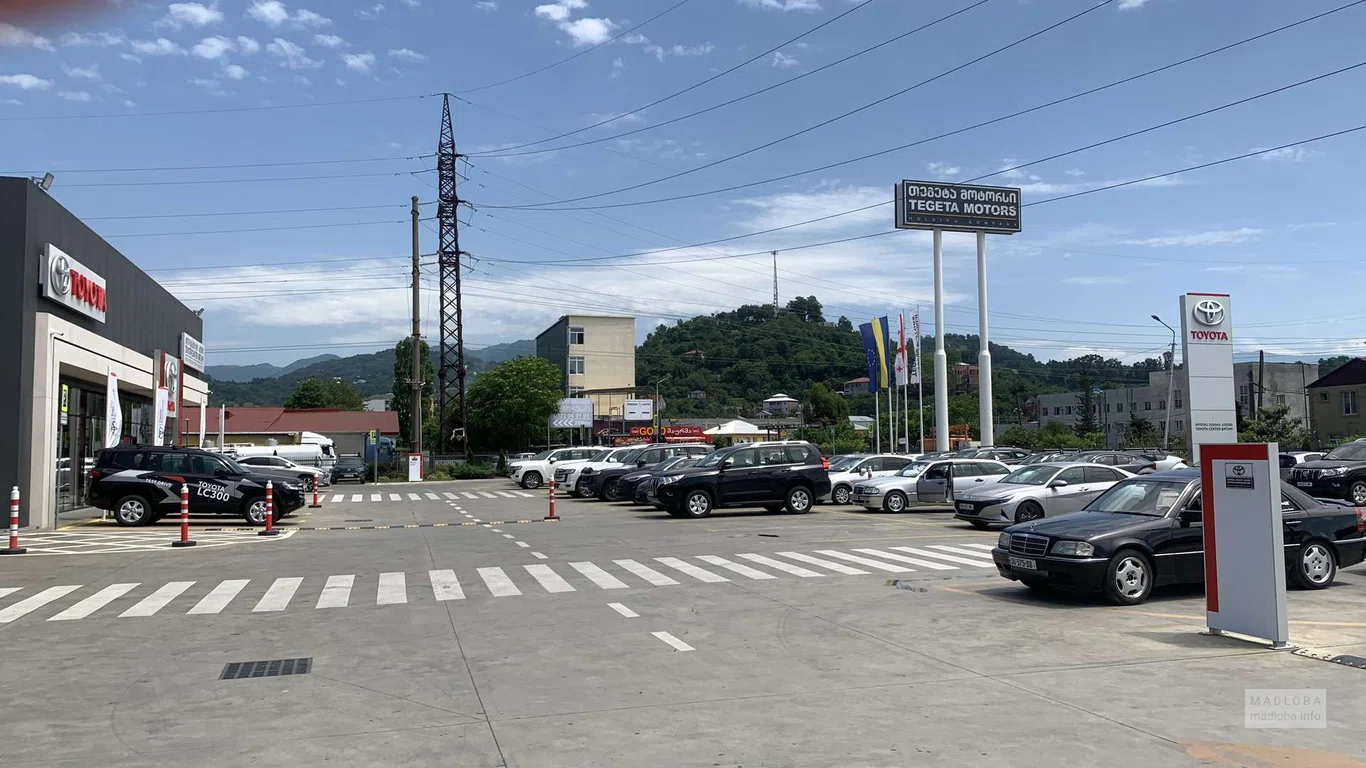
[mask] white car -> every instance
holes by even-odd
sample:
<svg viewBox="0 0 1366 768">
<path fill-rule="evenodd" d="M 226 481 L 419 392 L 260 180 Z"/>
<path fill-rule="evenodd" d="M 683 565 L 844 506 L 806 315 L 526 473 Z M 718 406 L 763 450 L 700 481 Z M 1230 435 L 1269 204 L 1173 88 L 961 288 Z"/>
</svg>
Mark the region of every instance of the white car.
<svg viewBox="0 0 1366 768">
<path fill-rule="evenodd" d="M 313 482 L 320 486 L 330 485 L 330 472 L 317 467 L 302 465 L 281 456 L 273 456 L 259 455 L 236 458 L 237 463 L 248 468 L 257 468 L 271 471 L 267 473 L 282 476 L 291 473 L 302 480 L 306 476 L 311 477 Z"/>
<path fill-rule="evenodd" d="M 1021 466 L 997 482 L 965 490 L 955 495 L 955 518 L 969 522 L 975 528 L 984 529 L 993 524 L 1013 524 L 1080 511 L 1091 501 L 1120 481 L 1136 475 L 1119 468 L 1092 463 L 1053 462 Z"/>
<path fill-rule="evenodd" d="M 868 480 L 855 484 L 853 502 L 868 509 L 901 512 L 912 506 L 951 506 L 958 494 L 975 487 L 995 483 L 1010 473 L 1011 468 L 1001 462 L 992 460 L 942 458 L 913 462 L 893 476 Z"/>
<path fill-rule="evenodd" d="M 509 477 L 525 489 L 536 489 L 553 477 L 552 465 L 561 461 L 571 461 L 591 458 L 603 449 L 596 447 L 572 447 L 547 450 L 537 454 L 528 460 L 509 463 Z"/>
<path fill-rule="evenodd" d="M 841 505 L 848 504 L 852 497 L 854 485 L 863 480 L 894 475 L 915 460 L 914 456 L 887 454 L 875 455 L 852 455 L 840 457 L 831 464 L 829 471 L 831 492 L 819 501 L 829 501 Z"/>
<path fill-rule="evenodd" d="M 638 452 L 642 446 L 634 445 L 608 449 L 602 449 L 587 459 L 560 461 L 555 464 L 553 475 L 557 490 L 583 498 L 590 494 L 583 494 L 579 481 L 583 470 L 591 467 L 594 472 L 620 466 L 623 458 L 628 454 Z"/>
</svg>

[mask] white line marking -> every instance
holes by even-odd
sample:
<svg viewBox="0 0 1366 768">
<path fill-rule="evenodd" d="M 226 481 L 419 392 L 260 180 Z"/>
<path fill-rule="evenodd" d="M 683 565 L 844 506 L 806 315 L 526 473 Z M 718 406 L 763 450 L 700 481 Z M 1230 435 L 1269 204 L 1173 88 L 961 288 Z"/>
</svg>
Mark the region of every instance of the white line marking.
<svg viewBox="0 0 1366 768">
<path fill-rule="evenodd" d="M 335 503 L 337 502 L 341 502 L 345 500 L 345 494 L 336 494 L 332 496 L 331 501 Z"/>
<path fill-rule="evenodd" d="M 234 599 L 249 582 L 249 578 L 236 580 L 224 580 L 187 612 L 187 615 L 218 614 Z"/>
<path fill-rule="evenodd" d="M 804 578 L 819 577 L 825 575 L 820 573 L 761 555 L 750 553 L 744 553 L 736 556 Z"/>
<path fill-rule="evenodd" d="M 190 581 L 170 582 L 122 613 L 119 617 L 148 617 L 154 615 L 196 582 Z"/>
<path fill-rule="evenodd" d="M 372 493 L 370 496 L 370 501 L 375 502 L 382 501 L 382 494 L 378 493 Z"/>
<path fill-rule="evenodd" d="M 615 564 L 657 586 L 678 584 L 679 582 L 633 560 L 613 560 Z"/>
<path fill-rule="evenodd" d="M 418 494 L 410 491 L 407 495 L 409 500 L 418 501 L 422 500 Z"/>
<path fill-rule="evenodd" d="M 397 493 L 390 493 L 389 496 L 390 501 L 401 501 L 402 499 L 401 495 Z"/>
<path fill-rule="evenodd" d="M 486 491 L 480 491 L 479 493 L 483 496 L 490 499 L 495 499 L 498 497 L 493 494 Z"/>
<path fill-rule="evenodd" d="M 931 557 L 946 561 L 976 567 L 994 567 L 994 563 L 971 559 L 928 550 L 908 547 L 890 547 L 890 549 L 907 552 L 911 554 L 919 555 L 925 557 Z"/>
<path fill-rule="evenodd" d="M 628 588 L 628 585 L 616 577 L 590 562 L 572 562 L 568 564 L 602 589 L 621 589 Z"/>
<path fill-rule="evenodd" d="M 350 498 L 351 502 L 359 502 L 363 500 L 363 495 L 358 493 L 356 494 L 352 494 Z"/>
<path fill-rule="evenodd" d="M 518 496 L 525 497 L 529 498 L 534 497 L 534 494 L 524 491 L 514 491 Z"/>
<path fill-rule="evenodd" d="M 7 596 L 16 592 L 21 591 L 22 588 L 0 588 L 0 598 Z"/>
<path fill-rule="evenodd" d="M 253 609 L 253 612 L 272 612 L 283 611 L 288 605 L 303 579 L 299 577 L 277 578 Z"/>
<path fill-rule="evenodd" d="M 676 569 L 703 582 L 711 583 L 728 582 L 727 578 L 710 572 L 677 558 L 669 557 L 656 557 L 656 561 Z"/>
<path fill-rule="evenodd" d="M 995 548 L 991 545 L 989 545 L 974 543 L 965 543 L 964 546 L 987 551 L 989 552 Z"/>
<path fill-rule="evenodd" d="M 985 558 L 989 564 L 994 565 L 994 561 L 991 560 L 989 553 L 984 553 L 974 550 L 965 549 L 957 547 L 945 545 L 927 545 L 928 548 L 961 555 L 978 558 Z"/>
<path fill-rule="evenodd" d="M 903 566 L 886 563 L 872 559 L 849 554 L 833 550 L 816 550 L 817 554 L 835 558 L 855 563 L 887 572 L 896 573 L 914 572 L 914 569 Z"/>
<path fill-rule="evenodd" d="M 533 576 L 548 592 L 556 593 L 577 591 L 576 589 L 545 564 L 524 565 L 525 570 Z"/>
<path fill-rule="evenodd" d="M 465 595 L 453 570 L 430 570 L 429 575 L 436 600 L 443 601 L 464 599 Z"/>
<path fill-rule="evenodd" d="M 138 586 L 138 583 L 122 583 L 110 585 L 47 620 L 50 621 L 61 621 L 82 619 L 116 599 L 122 596 Z"/>
<path fill-rule="evenodd" d="M 386 572 L 380 573 L 376 605 L 407 604 L 406 577 L 404 572 Z"/>
<path fill-rule="evenodd" d="M 355 579 L 355 575 L 334 575 L 329 577 L 325 584 L 315 608 L 319 609 L 347 607 Z"/>
<path fill-rule="evenodd" d="M 501 568 L 493 567 L 478 568 L 477 571 L 494 597 L 521 595 L 521 592 Z"/>
<path fill-rule="evenodd" d="M 770 579 L 775 579 L 777 576 L 716 556 L 706 555 L 704 556 L 698 556 L 698 559 L 713 565 L 721 567 L 746 577 L 757 580 Z"/>
<path fill-rule="evenodd" d="M 906 556 L 874 549 L 855 549 L 854 551 L 884 559 L 899 562 L 903 562 L 935 570 L 957 570 L 956 566 L 921 559 L 906 557 Z"/>
<path fill-rule="evenodd" d="M 837 563 L 796 552 L 779 552 L 775 554 L 780 556 L 823 567 L 836 572 L 848 575 L 866 575 L 868 572 Z"/>
<path fill-rule="evenodd" d="M 511 539 L 515 537 L 511 534 L 503 533 L 502 536 L 506 538 Z"/>
<path fill-rule="evenodd" d="M 531 552 L 532 555 L 539 559 L 547 559 L 547 556 L 539 552 Z"/>
<path fill-rule="evenodd" d="M 457 499 L 458 497 L 454 493 L 448 492 L 442 492 L 443 496 L 448 499 Z"/>
<path fill-rule="evenodd" d="M 529 544 L 519 541 L 514 542 L 520 547 L 525 548 L 529 548 Z"/>
<path fill-rule="evenodd" d="M 20 601 L 0 612 L 0 624 L 9 623 L 53 601 L 61 598 L 80 588 L 80 585 L 51 587 L 35 595 Z"/>
<path fill-rule="evenodd" d="M 461 495 L 468 499 L 478 499 L 479 497 L 473 493 L 467 492 L 461 492 Z"/>
<path fill-rule="evenodd" d="M 607 605 L 622 616 L 628 618 L 635 618 L 640 615 L 620 603 L 610 603 Z"/>
<path fill-rule="evenodd" d="M 671 634 L 663 631 L 651 632 L 652 635 L 681 652 L 694 651 L 694 648 Z"/>
<path fill-rule="evenodd" d="M 440 500 L 440 496 L 435 493 L 431 492 L 426 492 L 425 495 L 428 499 L 433 500 Z"/>
<path fill-rule="evenodd" d="M 515 494 L 505 491 L 498 491 L 497 493 L 502 496 L 508 498 L 517 498 Z"/>
</svg>

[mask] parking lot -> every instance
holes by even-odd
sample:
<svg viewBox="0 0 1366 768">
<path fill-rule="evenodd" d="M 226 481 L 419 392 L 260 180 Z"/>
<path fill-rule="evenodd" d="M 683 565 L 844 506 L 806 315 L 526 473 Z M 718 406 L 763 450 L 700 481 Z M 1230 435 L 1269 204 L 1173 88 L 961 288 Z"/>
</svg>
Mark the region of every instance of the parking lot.
<svg viewBox="0 0 1366 768">
<path fill-rule="evenodd" d="M 7 649 L 0 708 L 0 763 L 76 766 L 219 765 L 734 766 L 1354 766 L 1365 764 L 1359 713 L 1366 710 L 1366 670 L 1225 638 L 1203 636 L 1203 596 L 1199 590 L 1161 590 L 1144 606 L 1117 609 L 1090 597 L 1036 593 L 998 577 L 989 557 L 997 533 L 976 531 L 939 509 L 891 515 L 825 505 L 804 516 L 722 509 L 704 520 L 681 520 L 638 507 L 559 499 L 559 522 L 545 522 L 546 496 L 497 481 L 329 489 L 319 509 L 304 509 L 281 523 L 288 537 L 176 550 L 159 541 L 125 551 L 75 551 L 0 561 L 0 637 Z M 1292 640 L 1314 656 L 1366 656 L 1366 568 L 1345 569 L 1330 590 L 1289 593 Z M 1243 703 L 1246 688 L 1327 689 L 1328 725 L 1314 730 L 1245 729 Z M 230 663 L 307 658 L 288 676 L 219 680 Z M 174 534 L 170 518 L 149 529 L 120 529 L 91 521 L 62 534 L 128 537 Z M 235 528 L 239 520 L 202 518 L 191 527 L 196 538 Z"/>
</svg>

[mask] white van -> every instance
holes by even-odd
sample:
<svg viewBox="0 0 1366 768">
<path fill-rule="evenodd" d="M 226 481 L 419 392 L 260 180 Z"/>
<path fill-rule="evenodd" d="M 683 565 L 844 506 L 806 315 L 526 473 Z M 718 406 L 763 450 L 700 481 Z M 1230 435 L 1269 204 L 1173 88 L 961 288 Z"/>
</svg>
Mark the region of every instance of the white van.
<svg viewBox="0 0 1366 768">
<path fill-rule="evenodd" d="M 325 469 L 329 469 L 335 464 L 336 458 L 332 451 L 332 445 L 305 444 L 301 445 L 232 446 L 224 452 L 237 457 L 266 456 L 278 456 L 303 465 Z"/>
</svg>

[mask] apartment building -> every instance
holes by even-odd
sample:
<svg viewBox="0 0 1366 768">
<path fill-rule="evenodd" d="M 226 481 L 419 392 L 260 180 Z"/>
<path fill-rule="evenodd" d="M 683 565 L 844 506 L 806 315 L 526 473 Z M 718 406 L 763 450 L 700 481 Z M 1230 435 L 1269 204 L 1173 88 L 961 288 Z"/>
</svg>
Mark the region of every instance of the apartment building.
<svg viewBox="0 0 1366 768">
<path fill-rule="evenodd" d="M 1361 415 L 1361 409 L 1366 400 L 1366 358 L 1356 358 L 1307 385 L 1310 405 L 1311 429 L 1311 443 L 1315 449 L 1324 449 L 1333 447 L 1347 439 L 1366 436 L 1366 423 Z"/>
<path fill-rule="evenodd" d="M 565 315 L 536 337 L 536 355 L 553 363 L 562 373 L 562 381 L 566 397 L 587 396 L 594 400 L 594 416 L 609 417 L 613 408 L 620 409 L 627 390 L 635 386 L 635 346 L 634 317 L 592 315 Z"/>
</svg>

